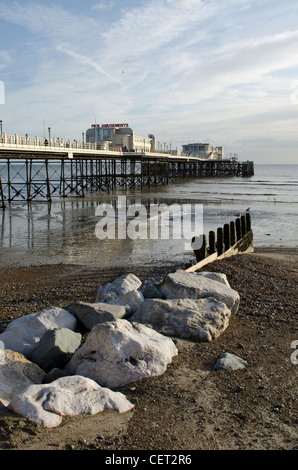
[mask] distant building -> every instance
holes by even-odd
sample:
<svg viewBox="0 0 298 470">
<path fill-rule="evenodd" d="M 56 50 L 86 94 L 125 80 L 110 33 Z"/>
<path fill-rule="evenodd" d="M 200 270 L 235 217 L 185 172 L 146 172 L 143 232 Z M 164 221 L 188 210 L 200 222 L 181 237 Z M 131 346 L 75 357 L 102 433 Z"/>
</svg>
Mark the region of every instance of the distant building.
<svg viewBox="0 0 298 470">
<path fill-rule="evenodd" d="M 146 137 L 136 136 L 133 130 L 127 125 L 129 124 L 92 124 L 90 128 L 86 132 L 86 142 L 97 143 L 99 147 L 105 150 L 111 149 L 116 150 L 140 152 L 155 152 L 155 137 L 151 134 Z"/>
<path fill-rule="evenodd" d="M 182 145 L 182 152 L 187 155 L 195 156 L 205 160 L 210 159 L 216 160 L 221 159 L 223 159 L 224 152 L 224 148 L 221 146 L 215 146 L 209 143 L 190 143 L 188 144 Z"/>
</svg>

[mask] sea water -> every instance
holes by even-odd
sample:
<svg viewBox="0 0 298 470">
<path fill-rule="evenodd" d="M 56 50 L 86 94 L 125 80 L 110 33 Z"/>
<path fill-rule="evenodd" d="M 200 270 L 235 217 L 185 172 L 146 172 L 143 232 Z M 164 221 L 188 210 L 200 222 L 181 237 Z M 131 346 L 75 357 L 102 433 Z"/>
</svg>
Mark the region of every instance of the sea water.
<svg viewBox="0 0 298 470">
<path fill-rule="evenodd" d="M 117 191 L 108 194 L 98 193 L 82 198 L 77 197 L 54 201 L 50 204 L 35 202 L 30 204 L 14 202 L 4 210 L 0 209 L 0 261 L 2 265 L 11 263 L 24 264 L 66 263 L 90 265 L 104 268 L 109 267 L 186 261 L 194 257 L 189 243 L 182 238 L 151 239 L 149 233 L 147 239 L 117 238 L 100 240 L 96 235 L 96 226 L 99 220 L 95 213 L 98 206 L 105 203 L 116 208 L 118 196 L 125 196 L 127 205 L 140 204 L 147 208 L 150 217 L 150 204 L 162 204 L 169 206 L 173 204 L 183 205 L 187 204 L 193 207 L 202 207 L 203 215 L 203 233 L 208 234 L 210 230 L 215 230 L 249 210 L 251 217 L 255 247 L 298 247 L 298 165 L 255 165 L 255 175 L 249 178 L 233 177 L 188 179 L 167 185 L 143 190 Z M 174 224 L 174 220 L 170 217 L 169 224 Z"/>
</svg>

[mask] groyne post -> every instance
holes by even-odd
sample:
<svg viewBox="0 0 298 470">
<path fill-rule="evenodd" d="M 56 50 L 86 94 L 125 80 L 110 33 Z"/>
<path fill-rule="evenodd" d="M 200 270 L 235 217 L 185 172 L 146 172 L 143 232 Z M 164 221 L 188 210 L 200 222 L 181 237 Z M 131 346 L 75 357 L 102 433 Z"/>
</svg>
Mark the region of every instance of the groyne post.
<svg viewBox="0 0 298 470">
<path fill-rule="evenodd" d="M 224 257 L 228 254 L 246 250 L 250 247 L 252 247 L 253 239 L 253 235 L 251 227 L 251 218 L 250 213 L 247 213 L 239 217 L 236 220 L 226 224 L 222 227 L 218 227 L 216 231 L 216 240 L 214 231 L 209 231 L 209 247 L 206 246 L 206 237 L 203 235 L 203 243 L 200 250 L 194 250 L 194 251 L 198 265 L 205 260 L 209 262 L 213 261 L 219 257 Z M 211 261 L 208 261 L 209 257 Z"/>
</svg>

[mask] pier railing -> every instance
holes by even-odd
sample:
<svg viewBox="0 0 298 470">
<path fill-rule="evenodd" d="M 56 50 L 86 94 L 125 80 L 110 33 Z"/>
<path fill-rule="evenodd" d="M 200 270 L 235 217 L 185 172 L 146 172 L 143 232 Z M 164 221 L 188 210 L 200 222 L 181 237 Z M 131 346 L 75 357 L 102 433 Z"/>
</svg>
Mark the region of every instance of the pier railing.
<svg viewBox="0 0 298 470">
<path fill-rule="evenodd" d="M 196 258 L 197 263 L 186 269 L 186 271 L 191 272 L 197 271 L 204 266 L 218 259 L 222 259 L 246 251 L 253 251 L 253 234 L 251 226 L 251 217 L 249 212 L 246 212 L 235 220 L 225 224 L 221 227 L 217 228 L 217 231 L 210 231 L 208 237 L 208 243 L 206 234 L 202 236 L 202 243 L 200 249 L 194 249 L 194 253 Z M 195 243 L 195 237 L 192 242 Z"/>
</svg>

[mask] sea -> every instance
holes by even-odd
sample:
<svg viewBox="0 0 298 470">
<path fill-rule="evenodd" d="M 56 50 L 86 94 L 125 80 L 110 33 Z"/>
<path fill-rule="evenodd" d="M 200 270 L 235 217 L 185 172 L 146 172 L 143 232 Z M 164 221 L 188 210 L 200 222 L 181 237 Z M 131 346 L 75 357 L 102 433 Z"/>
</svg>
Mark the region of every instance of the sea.
<svg viewBox="0 0 298 470">
<path fill-rule="evenodd" d="M 4 210 L 0 208 L 0 265 L 39 265 L 60 263 L 105 268 L 113 267 L 154 265 L 193 261 L 194 257 L 189 235 L 208 234 L 210 230 L 215 230 L 249 211 L 251 218 L 254 247 L 298 248 L 298 165 L 267 165 L 255 164 L 255 174 L 251 177 L 232 177 L 185 179 L 168 185 L 136 190 L 119 190 L 108 193 L 94 193 L 83 197 L 70 197 L 54 200 L 50 205 L 46 202 L 34 202 L 30 203 L 14 202 Z M 150 231 L 150 221 L 155 219 L 155 223 L 161 223 L 165 231 Z M 162 207 L 164 212 L 156 215 L 155 207 Z"/>
</svg>

